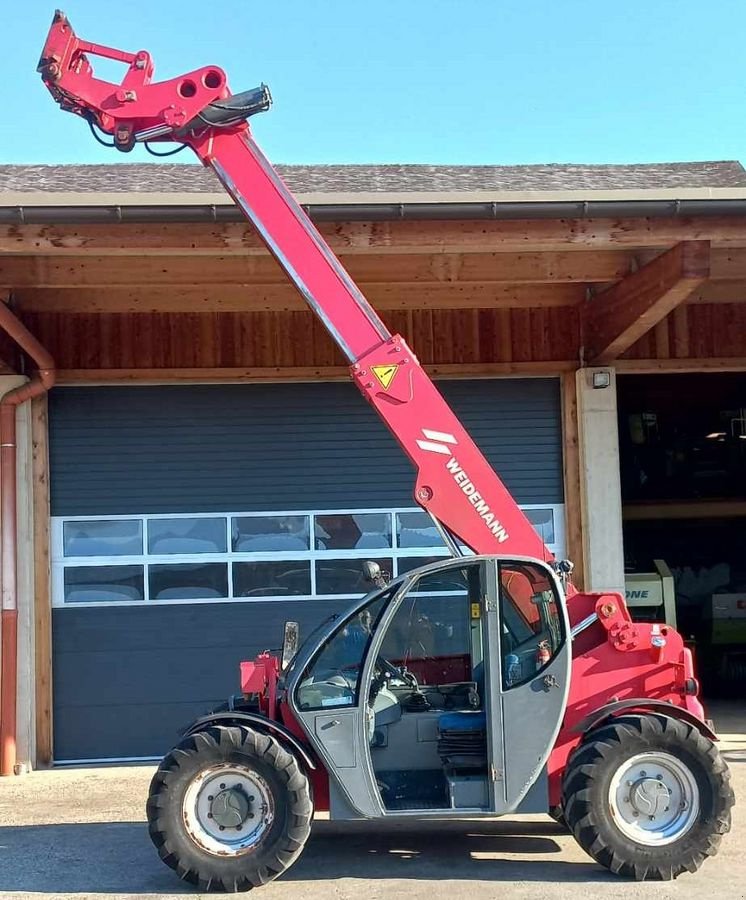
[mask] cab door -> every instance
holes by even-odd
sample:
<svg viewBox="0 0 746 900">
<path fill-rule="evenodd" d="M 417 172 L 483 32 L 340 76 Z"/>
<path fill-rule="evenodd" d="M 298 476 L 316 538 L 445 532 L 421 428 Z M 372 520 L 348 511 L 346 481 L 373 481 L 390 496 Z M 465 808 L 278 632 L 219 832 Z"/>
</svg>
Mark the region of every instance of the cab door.
<svg viewBox="0 0 746 900">
<path fill-rule="evenodd" d="M 569 628 L 556 576 L 543 562 L 474 557 L 433 564 L 367 599 L 330 628 L 321 643 L 308 651 L 288 684 L 290 707 L 332 776 L 332 817 L 399 815 L 464 815 L 464 806 L 450 803 L 445 789 L 440 800 L 422 794 L 437 781 L 484 785 L 483 799 L 474 802 L 469 814 L 502 814 L 516 809 L 542 772 L 560 727 L 568 695 L 570 671 Z M 465 772 L 439 749 L 444 716 L 451 719 L 455 711 L 458 720 L 482 720 L 483 762 Z M 398 804 L 385 800 L 392 772 L 399 780 Z M 379 716 L 377 700 L 386 699 L 389 705 Z M 378 721 L 388 738 L 379 740 Z M 474 697 L 464 688 L 473 683 Z"/>
<path fill-rule="evenodd" d="M 502 771 L 497 773 L 495 788 L 495 813 L 505 813 L 514 811 L 541 775 L 559 731 L 566 707 L 571 673 L 570 629 L 561 588 L 553 571 L 542 562 L 527 560 L 492 559 L 495 577 L 486 579 L 489 593 L 487 601 L 490 705 L 500 709 L 499 715 L 492 716 L 494 741 L 500 740 L 503 750 Z"/>
<path fill-rule="evenodd" d="M 381 815 L 380 799 L 368 762 L 365 750 L 369 737 L 367 702 L 371 676 L 367 673 L 366 664 L 376 634 L 402 584 L 398 584 L 368 597 L 349 613 L 333 622 L 319 646 L 309 648 L 309 654 L 298 661 L 296 672 L 287 685 L 290 708 L 307 735 L 312 746 L 324 762 L 330 777 L 332 817 L 336 818 L 375 817 Z"/>
<path fill-rule="evenodd" d="M 484 746 L 480 770 L 486 801 L 474 800 L 475 813 L 492 811 L 494 803 L 485 772 L 501 767 L 502 741 L 491 741 L 484 724 L 492 716 L 481 701 L 484 619 L 482 612 L 487 594 L 484 580 L 487 562 L 483 557 L 441 561 L 416 570 L 339 620 L 308 658 L 299 662 L 295 678 L 288 684 L 289 700 L 294 714 L 327 767 L 331 780 L 331 811 L 334 819 L 359 814 L 368 817 L 402 814 L 460 814 L 449 805 L 444 763 L 439 753 L 439 725 L 443 715 L 466 713 L 466 719 L 481 719 L 475 733 Z"/>
</svg>

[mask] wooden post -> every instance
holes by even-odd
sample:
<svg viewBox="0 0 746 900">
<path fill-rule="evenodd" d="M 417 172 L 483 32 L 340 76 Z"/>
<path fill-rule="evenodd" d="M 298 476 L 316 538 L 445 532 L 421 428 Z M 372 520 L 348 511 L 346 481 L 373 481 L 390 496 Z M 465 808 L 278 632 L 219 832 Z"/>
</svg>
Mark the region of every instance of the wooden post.
<svg viewBox="0 0 746 900">
<path fill-rule="evenodd" d="M 576 372 L 565 372 L 561 377 L 561 390 L 563 453 L 566 553 L 568 559 L 574 563 L 573 582 L 578 589 L 583 589 L 584 581 L 584 565 L 581 488 L 576 381 Z"/>
<path fill-rule="evenodd" d="M 33 487 L 33 522 L 35 557 L 34 562 L 34 594 L 36 705 L 36 766 L 42 767 L 51 765 L 53 756 L 52 712 L 53 708 L 52 685 L 52 632 L 51 609 L 49 471 L 48 448 L 48 397 L 44 395 L 31 400 L 32 473 Z"/>
</svg>

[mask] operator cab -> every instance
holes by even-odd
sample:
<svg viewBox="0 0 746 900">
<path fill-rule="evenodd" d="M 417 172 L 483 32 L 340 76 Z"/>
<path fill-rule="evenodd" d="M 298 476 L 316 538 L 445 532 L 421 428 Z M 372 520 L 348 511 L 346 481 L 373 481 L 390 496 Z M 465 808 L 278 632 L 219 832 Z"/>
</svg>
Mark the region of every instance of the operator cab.
<svg viewBox="0 0 746 900">
<path fill-rule="evenodd" d="M 503 811 L 506 804 L 519 802 L 544 766 L 543 754 L 551 746 L 562 715 L 569 676 L 566 617 L 557 580 L 550 568 L 536 561 L 475 557 L 439 562 L 413 571 L 365 597 L 352 611 L 335 623 L 315 653 L 306 658 L 302 650 L 293 662 L 287 681 L 290 704 L 333 776 L 332 802 L 358 813 L 379 815 L 414 811 Z M 523 781 L 506 782 L 505 754 L 516 754 L 527 764 L 510 767 L 524 770 Z"/>
</svg>

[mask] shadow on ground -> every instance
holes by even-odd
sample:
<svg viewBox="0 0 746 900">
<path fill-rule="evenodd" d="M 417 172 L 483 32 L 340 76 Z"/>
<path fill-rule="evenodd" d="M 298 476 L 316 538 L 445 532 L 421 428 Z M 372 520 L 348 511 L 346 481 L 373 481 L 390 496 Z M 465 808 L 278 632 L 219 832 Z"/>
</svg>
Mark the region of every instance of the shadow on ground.
<svg viewBox="0 0 746 900">
<path fill-rule="evenodd" d="M 314 881 L 339 878 L 374 879 L 378 882 L 399 879 L 416 879 L 584 883 L 615 880 L 609 873 L 589 861 L 577 863 L 561 859 L 561 847 L 555 839 L 563 834 L 555 823 L 430 823 L 416 830 L 407 823 L 382 827 L 380 823 L 344 824 L 319 821 L 299 862 L 283 877 L 283 881 Z M 0 827 L 0 891 L 54 893 L 176 893 L 187 888 L 158 859 L 143 823 L 95 823 Z M 554 855 L 557 859 L 525 859 L 533 855 Z M 523 859 L 503 858 L 518 853 Z"/>
</svg>

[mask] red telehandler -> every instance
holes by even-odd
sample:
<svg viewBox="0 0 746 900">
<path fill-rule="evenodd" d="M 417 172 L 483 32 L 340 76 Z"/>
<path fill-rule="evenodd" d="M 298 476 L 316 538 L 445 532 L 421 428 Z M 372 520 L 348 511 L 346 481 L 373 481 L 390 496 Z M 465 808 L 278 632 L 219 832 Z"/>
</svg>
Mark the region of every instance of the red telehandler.
<svg viewBox="0 0 746 900">
<path fill-rule="evenodd" d="M 318 628 L 299 648 L 296 628 L 288 622 L 282 659 L 267 653 L 241 665 L 241 692 L 227 706 L 196 721 L 161 763 L 152 781 L 147 807 L 150 835 L 163 861 L 201 889 L 246 890 L 275 879 L 299 857 L 309 834 L 314 811 L 328 811 L 332 819 L 473 817 L 544 811 L 564 820 L 582 847 L 603 866 L 626 877 L 668 879 L 696 869 L 718 850 L 734 801 L 728 772 L 704 718 L 690 652 L 668 625 L 633 623 L 620 594 L 579 592 L 569 582 L 570 565 L 555 560 L 399 335 L 391 335 L 256 145 L 246 120 L 271 106 L 266 86 L 231 95 L 224 71 L 212 65 L 163 82 L 152 82 L 153 62 L 147 51 L 129 53 L 79 40 L 63 13 L 56 12 L 39 64 L 42 80 L 62 109 L 80 116 L 125 153 L 140 143 L 175 142 L 188 146 L 215 173 L 349 361 L 352 379 L 392 432 L 416 468 L 415 501 L 431 516 L 453 556 L 387 581 L 374 562 L 365 564 L 372 591 Z M 128 66 L 120 85 L 95 78 L 91 62 L 94 56 L 117 60 Z"/>
</svg>

